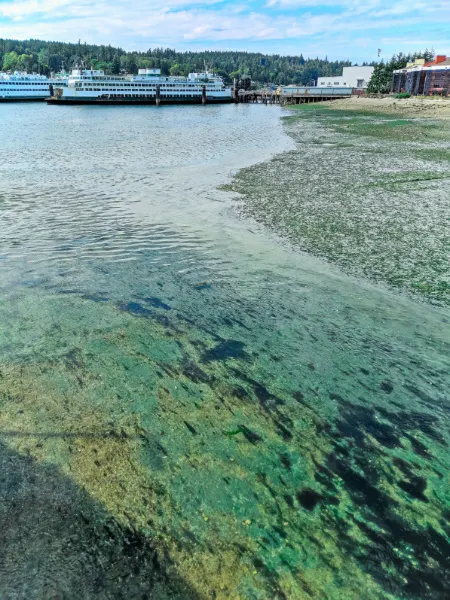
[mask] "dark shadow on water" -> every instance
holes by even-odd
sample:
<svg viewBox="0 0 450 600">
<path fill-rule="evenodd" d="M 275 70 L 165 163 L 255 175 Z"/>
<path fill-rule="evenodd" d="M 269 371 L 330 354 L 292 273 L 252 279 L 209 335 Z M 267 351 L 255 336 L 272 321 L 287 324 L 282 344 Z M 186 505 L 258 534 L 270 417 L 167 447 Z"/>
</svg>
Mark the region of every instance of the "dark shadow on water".
<svg viewBox="0 0 450 600">
<path fill-rule="evenodd" d="M 340 407 L 339 416 L 330 438 L 333 449 L 328 456 L 325 464 L 317 466 L 316 479 L 326 490 L 324 501 L 330 503 L 335 497 L 339 486 L 343 485 L 351 500 L 354 508 L 347 518 L 334 520 L 332 525 L 339 533 L 340 544 L 349 553 L 356 557 L 362 568 L 389 593 L 397 597 L 421 600 L 445 600 L 449 599 L 450 580 L 448 567 L 450 556 L 450 512 L 443 506 L 441 519 L 433 524 L 411 518 L 414 502 L 418 501 L 426 505 L 435 498 L 429 488 L 429 472 L 422 468 L 405 452 L 403 459 L 390 453 L 393 448 L 397 452 L 403 451 L 403 438 L 412 441 L 418 432 L 446 448 L 447 444 L 438 430 L 438 420 L 431 415 L 410 411 L 388 411 L 382 407 L 352 404 L 337 394 L 330 394 Z M 348 522 L 356 526 L 365 539 L 356 543 Z M 428 460 L 432 458 L 431 453 L 420 451 L 412 444 L 413 453 Z M 385 480 L 396 490 L 394 495 L 384 484 Z"/>
<path fill-rule="evenodd" d="M 183 580 L 178 577 L 168 555 L 140 532 L 120 525 L 103 507 L 51 465 L 37 463 L 33 458 L 16 453 L 0 442 L 0 596 L 2 600 L 83 599 L 111 599 L 200 600 L 199 595 Z"/>
</svg>

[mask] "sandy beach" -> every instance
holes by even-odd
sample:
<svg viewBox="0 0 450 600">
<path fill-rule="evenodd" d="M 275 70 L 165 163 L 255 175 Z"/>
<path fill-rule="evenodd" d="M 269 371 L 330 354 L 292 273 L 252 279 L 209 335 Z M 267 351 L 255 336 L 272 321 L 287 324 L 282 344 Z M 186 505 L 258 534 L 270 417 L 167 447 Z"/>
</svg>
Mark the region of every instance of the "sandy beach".
<svg viewBox="0 0 450 600">
<path fill-rule="evenodd" d="M 450 120 L 450 98 L 423 97 L 414 97 L 407 99 L 397 99 L 393 97 L 375 98 L 353 96 L 350 98 L 323 103 L 337 110 L 344 110 L 367 111 L 377 113 L 396 114 L 400 113 L 404 115 L 415 117 L 420 116 Z"/>
</svg>

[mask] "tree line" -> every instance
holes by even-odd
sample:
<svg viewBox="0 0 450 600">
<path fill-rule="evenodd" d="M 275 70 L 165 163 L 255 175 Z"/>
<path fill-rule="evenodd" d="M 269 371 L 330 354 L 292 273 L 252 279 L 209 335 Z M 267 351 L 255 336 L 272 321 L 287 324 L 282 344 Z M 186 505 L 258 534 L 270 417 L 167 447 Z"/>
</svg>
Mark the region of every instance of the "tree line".
<svg viewBox="0 0 450 600">
<path fill-rule="evenodd" d="M 234 78 L 241 79 L 248 77 L 259 84 L 273 83 L 283 85 L 295 84 L 300 85 L 311 85 L 319 77 L 341 75 L 343 67 L 353 65 L 350 61 L 329 61 L 328 59 L 310 58 L 305 59 L 301 53 L 294 56 L 271 55 L 239 51 L 226 51 L 180 52 L 167 48 L 151 48 L 144 52 L 127 52 L 121 48 L 108 45 L 97 45 L 77 43 L 50 42 L 32 39 L 23 41 L 0 38 L 0 69 L 4 71 L 21 71 L 34 72 L 46 75 L 69 70 L 77 64 L 84 64 L 86 68 L 102 69 L 108 74 L 137 73 L 139 68 L 159 68 L 164 75 L 186 75 L 191 72 L 203 71 L 205 64 L 222 76 L 227 83 L 231 83 Z M 393 71 L 405 67 L 407 63 L 421 57 L 428 61 L 433 59 L 435 51 L 427 49 L 421 52 L 406 54 L 400 52 L 387 61 L 368 63 L 374 66 L 374 72 L 368 88 L 368 93 L 385 93 L 390 91 Z"/>
<path fill-rule="evenodd" d="M 0 67 L 4 72 L 17 70 L 38 73 L 47 75 L 65 70 L 69 70 L 77 64 L 84 64 L 86 68 L 102 69 L 108 74 L 116 74 L 125 73 L 136 74 L 139 68 L 159 68 L 164 75 L 183 75 L 204 70 L 205 63 L 229 83 L 236 77 L 240 79 L 247 77 L 260 84 L 273 83 L 283 85 L 293 84 L 302 85 L 311 84 L 318 77 L 340 75 L 344 66 L 351 66 L 351 61 L 329 61 L 328 59 L 310 58 L 305 59 L 301 53 L 295 56 L 267 55 L 260 53 L 233 51 L 178 52 L 168 48 L 151 48 L 144 52 L 130 52 L 108 45 L 97 45 L 77 43 L 48 42 L 34 39 L 24 40 L 0 39 Z"/>
</svg>

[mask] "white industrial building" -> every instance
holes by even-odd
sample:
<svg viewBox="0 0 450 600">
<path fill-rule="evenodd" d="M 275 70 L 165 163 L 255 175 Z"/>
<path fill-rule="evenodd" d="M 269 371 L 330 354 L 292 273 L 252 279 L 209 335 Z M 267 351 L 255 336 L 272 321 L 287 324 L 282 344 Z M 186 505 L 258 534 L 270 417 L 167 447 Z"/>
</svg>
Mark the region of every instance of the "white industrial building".
<svg viewBox="0 0 450 600">
<path fill-rule="evenodd" d="M 373 72 L 374 68 L 373 66 L 353 66 L 351 67 L 344 67 L 342 76 L 319 77 L 317 81 L 317 87 L 347 87 L 361 89 L 367 88 L 369 82 Z"/>
</svg>

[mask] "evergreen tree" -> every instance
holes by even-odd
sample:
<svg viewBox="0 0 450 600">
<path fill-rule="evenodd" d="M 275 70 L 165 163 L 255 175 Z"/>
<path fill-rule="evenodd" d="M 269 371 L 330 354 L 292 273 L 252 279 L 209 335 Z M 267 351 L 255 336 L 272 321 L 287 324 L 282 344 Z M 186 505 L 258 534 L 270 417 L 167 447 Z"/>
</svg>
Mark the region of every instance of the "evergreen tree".
<svg viewBox="0 0 450 600">
<path fill-rule="evenodd" d="M 121 69 L 121 65 L 120 58 L 118 54 L 115 54 L 111 65 L 111 69 L 110 69 L 112 74 L 120 74 Z"/>
<path fill-rule="evenodd" d="M 125 66 L 127 73 L 132 74 L 137 74 L 138 70 L 137 65 L 135 58 L 133 54 L 131 54 L 126 57 Z"/>
<path fill-rule="evenodd" d="M 49 70 L 49 65 L 50 59 L 49 52 L 48 48 L 42 48 L 38 53 L 38 58 L 39 72 L 43 74 L 48 74 Z"/>
</svg>

